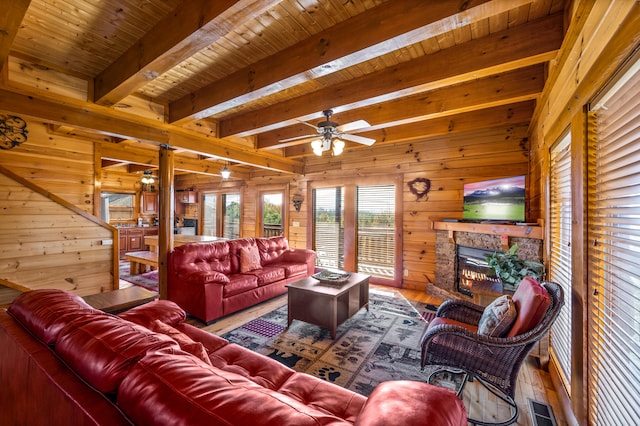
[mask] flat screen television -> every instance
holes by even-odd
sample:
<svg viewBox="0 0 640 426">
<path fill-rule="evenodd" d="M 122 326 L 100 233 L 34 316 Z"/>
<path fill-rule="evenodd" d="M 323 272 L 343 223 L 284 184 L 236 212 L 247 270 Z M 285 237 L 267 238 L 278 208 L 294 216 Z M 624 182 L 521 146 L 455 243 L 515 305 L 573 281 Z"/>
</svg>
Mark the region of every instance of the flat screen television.
<svg viewBox="0 0 640 426">
<path fill-rule="evenodd" d="M 468 183 L 464 183 L 463 194 L 463 219 L 471 221 L 497 221 L 524 222 L 525 218 L 525 176 L 519 176 Z"/>
</svg>

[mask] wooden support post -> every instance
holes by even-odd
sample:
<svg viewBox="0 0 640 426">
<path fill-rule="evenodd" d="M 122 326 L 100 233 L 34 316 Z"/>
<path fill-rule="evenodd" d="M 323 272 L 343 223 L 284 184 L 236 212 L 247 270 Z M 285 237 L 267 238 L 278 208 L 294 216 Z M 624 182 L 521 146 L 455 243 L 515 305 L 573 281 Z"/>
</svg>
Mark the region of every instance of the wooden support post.
<svg viewBox="0 0 640 426">
<path fill-rule="evenodd" d="M 168 285 L 167 255 L 173 246 L 174 210 L 174 151 L 163 145 L 159 152 L 159 219 L 158 242 L 158 265 L 159 299 L 167 299 L 168 295 Z"/>
</svg>

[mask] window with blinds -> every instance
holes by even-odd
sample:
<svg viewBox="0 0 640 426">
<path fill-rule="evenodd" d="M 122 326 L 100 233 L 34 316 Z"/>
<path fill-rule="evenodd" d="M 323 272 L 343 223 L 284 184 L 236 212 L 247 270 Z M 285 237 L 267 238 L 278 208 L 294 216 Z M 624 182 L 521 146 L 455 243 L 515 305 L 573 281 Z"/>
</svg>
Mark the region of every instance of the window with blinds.
<svg viewBox="0 0 640 426">
<path fill-rule="evenodd" d="M 560 369 L 562 380 L 566 390 L 570 396 L 571 364 L 571 291 L 572 274 L 571 249 L 572 210 L 572 200 L 571 187 L 572 183 L 571 164 L 571 137 L 568 133 L 559 143 L 552 147 L 550 154 L 550 211 L 549 216 L 550 240 L 549 279 L 559 284 L 564 289 L 565 304 L 553 326 L 550 335 L 551 347 Z"/>
<path fill-rule="evenodd" d="M 622 424 L 640 424 L 640 290 L 640 63 L 637 58 L 624 69 L 614 84 L 607 89 L 602 97 L 594 102 L 589 114 L 588 179 L 588 254 L 589 316 L 588 344 L 589 422 L 596 425 Z"/>
<path fill-rule="evenodd" d="M 395 260 L 395 185 L 376 185 L 374 186 L 358 186 L 356 191 L 357 197 L 357 254 L 358 272 L 385 278 L 394 278 Z"/>
<path fill-rule="evenodd" d="M 313 190 L 313 205 L 314 227 L 313 249 L 316 251 L 316 264 L 321 267 L 344 269 L 344 193 L 342 187 L 334 187 L 330 188 L 318 188 Z"/>
</svg>

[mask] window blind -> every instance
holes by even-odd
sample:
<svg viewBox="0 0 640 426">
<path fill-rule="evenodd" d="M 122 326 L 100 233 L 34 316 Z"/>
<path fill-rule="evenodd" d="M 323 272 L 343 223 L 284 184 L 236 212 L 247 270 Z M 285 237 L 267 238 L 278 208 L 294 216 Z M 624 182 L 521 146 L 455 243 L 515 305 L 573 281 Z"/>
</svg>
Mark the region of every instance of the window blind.
<svg viewBox="0 0 640 426">
<path fill-rule="evenodd" d="M 564 289 L 565 304 L 553 326 L 550 335 L 551 347 L 560 368 L 562 380 L 567 392 L 570 394 L 571 368 L 571 359 L 572 355 L 571 346 L 571 301 L 572 281 L 571 240 L 572 218 L 572 198 L 571 191 L 572 181 L 571 168 L 570 133 L 551 149 L 550 162 L 550 216 L 549 220 L 551 248 L 549 263 L 549 279 L 559 284 Z"/>
<path fill-rule="evenodd" d="M 344 194 L 343 187 L 333 187 L 331 188 L 318 188 L 313 190 L 314 239 L 313 243 L 313 247 L 317 254 L 316 259 L 316 264 L 322 267 L 344 269 Z"/>
<path fill-rule="evenodd" d="M 640 80 L 639 63 L 637 59 L 595 105 L 589 114 L 588 179 L 588 254 L 589 316 L 588 325 L 589 353 L 588 376 L 589 422 L 598 425 L 640 424 L 640 301 Z"/>
<path fill-rule="evenodd" d="M 395 185 L 375 185 L 373 186 L 357 186 L 357 254 L 358 272 L 385 278 L 394 278 L 395 252 Z"/>
</svg>

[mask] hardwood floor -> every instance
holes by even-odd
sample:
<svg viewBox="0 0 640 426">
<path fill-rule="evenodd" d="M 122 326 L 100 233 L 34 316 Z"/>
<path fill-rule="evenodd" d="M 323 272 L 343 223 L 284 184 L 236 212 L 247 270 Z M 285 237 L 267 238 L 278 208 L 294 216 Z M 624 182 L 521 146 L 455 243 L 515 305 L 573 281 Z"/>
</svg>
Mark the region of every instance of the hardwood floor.
<svg viewBox="0 0 640 426">
<path fill-rule="evenodd" d="M 557 425 L 562 426 L 567 425 L 563 415 L 557 395 L 553 387 L 549 373 L 539 368 L 536 358 L 528 357 L 519 374 L 516 398 L 520 414 L 516 425 L 526 426 L 533 425 L 529 401 L 529 399 L 550 405 Z M 506 419 L 509 415 L 507 406 L 475 381 L 466 385 L 463 397 L 469 416 L 487 421 Z M 191 324 L 218 335 L 224 334 L 287 303 L 286 294 L 221 319 L 208 326 L 194 319 L 186 320 Z M 382 291 L 412 300 L 427 304 L 439 305 L 442 301 L 421 291 L 400 289 L 371 285 L 378 291 Z"/>
</svg>

